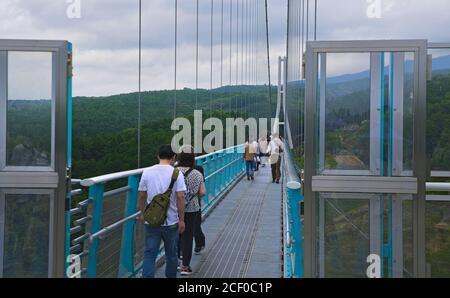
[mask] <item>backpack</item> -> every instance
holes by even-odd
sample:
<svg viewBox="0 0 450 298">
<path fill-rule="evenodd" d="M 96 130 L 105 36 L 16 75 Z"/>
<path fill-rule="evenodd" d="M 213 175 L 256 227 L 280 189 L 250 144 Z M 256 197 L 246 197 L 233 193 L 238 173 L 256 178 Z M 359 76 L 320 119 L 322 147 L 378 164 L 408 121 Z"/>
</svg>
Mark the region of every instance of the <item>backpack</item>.
<svg viewBox="0 0 450 298">
<path fill-rule="evenodd" d="M 185 206 L 187 206 L 192 200 L 192 199 L 196 197 L 197 195 L 196 193 L 192 193 L 189 189 L 188 187 L 187 190 L 185 193 Z M 191 168 L 184 174 L 185 182 L 186 186 L 188 186 L 187 179 L 188 175 L 195 169 Z"/>
<path fill-rule="evenodd" d="M 150 203 L 146 207 L 144 213 L 144 220 L 152 227 L 157 227 L 161 226 L 166 221 L 168 209 L 170 205 L 170 200 L 172 192 L 173 187 L 177 179 L 178 179 L 179 171 L 178 169 L 174 169 L 172 176 L 170 185 L 167 191 L 163 193 L 155 195 Z"/>
</svg>

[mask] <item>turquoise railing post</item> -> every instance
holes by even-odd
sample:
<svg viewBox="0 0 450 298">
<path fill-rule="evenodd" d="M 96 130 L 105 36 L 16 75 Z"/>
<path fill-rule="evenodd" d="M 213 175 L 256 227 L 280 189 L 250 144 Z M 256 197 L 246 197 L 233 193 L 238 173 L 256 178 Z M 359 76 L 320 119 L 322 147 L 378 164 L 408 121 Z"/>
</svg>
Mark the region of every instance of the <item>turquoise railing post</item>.
<svg viewBox="0 0 450 298">
<path fill-rule="evenodd" d="M 227 166 L 225 173 L 225 184 L 226 188 L 228 186 L 230 181 L 231 173 L 232 163 L 231 165 L 232 159 L 230 158 L 230 154 L 229 149 L 227 149 L 225 155 L 226 157 L 225 162 Z"/>
<path fill-rule="evenodd" d="M 217 153 L 216 158 L 217 159 L 216 164 L 217 170 L 215 171 L 218 171 L 216 175 L 216 188 L 218 195 L 221 191 L 221 183 L 223 172 L 221 169 L 222 167 L 222 153 Z"/>
<path fill-rule="evenodd" d="M 92 235 L 97 232 L 101 229 L 102 221 L 103 200 L 104 186 L 103 184 L 95 184 L 89 188 L 89 198 L 94 201 L 93 210 L 93 215 L 91 229 L 90 234 Z M 98 239 L 94 239 L 89 248 L 87 275 L 90 278 L 95 278 L 96 276 L 97 257 L 98 243 Z"/>
<path fill-rule="evenodd" d="M 211 171 L 212 173 L 210 185 L 211 191 L 211 198 L 214 199 L 216 194 L 216 178 L 217 174 L 215 173 L 217 169 L 217 160 L 216 153 L 213 153 L 212 155 L 211 162 L 211 166 L 212 170 Z"/>
<path fill-rule="evenodd" d="M 222 167 L 224 167 L 221 174 L 221 182 L 222 188 L 225 188 L 226 186 L 227 166 L 227 154 L 225 149 L 222 153 L 222 160 L 221 158 Z"/>
<path fill-rule="evenodd" d="M 288 205 L 288 209 L 290 222 L 289 222 L 291 229 L 292 245 L 291 249 L 293 253 L 294 257 L 293 263 L 294 263 L 293 269 L 294 277 L 302 278 L 304 275 L 303 257 L 302 240 L 302 229 L 300 211 L 302 198 L 300 188 L 296 186 L 293 187 L 287 186 Z"/>
<path fill-rule="evenodd" d="M 233 172 L 232 177 L 233 175 L 233 180 L 234 180 L 238 173 L 239 163 L 238 165 L 237 159 L 238 155 L 237 151 L 238 151 L 237 147 L 235 147 L 234 146 L 232 155 L 233 157 Z"/>
<path fill-rule="evenodd" d="M 210 184 L 211 179 L 209 178 L 207 178 L 205 182 L 206 194 L 203 199 L 204 203 L 207 204 L 209 203 L 210 191 Z M 207 156 L 204 162 L 206 163 L 205 170 L 205 177 L 208 177 L 210 173 L 211 161 L 209 156 Z"/>
<path fill-rule="evenodd" d="M 126 222 L 123 229 L 120 260 L 119 277 L 134 273 L 134 243 L 135 229 L 136 221 L 134 220 Z M 128 177 L 128 185 L 130 189 L 127 195 L 125 214 L 125 218 L 129 217 L 137 212 L 138 188 L 140 177 L 139 175 Z"/>
<path fill-rule="evenodd" d="M 245 162 L 243 158 L 244 151 L 242 149 L 244 148 L 241 146 L 239 146 L 238 153 L 238 157 L 237 157 L 239 161 L 238 164 L 240 165 L 239 172 L 240 173 L 245 170 Z"/>
</svg>

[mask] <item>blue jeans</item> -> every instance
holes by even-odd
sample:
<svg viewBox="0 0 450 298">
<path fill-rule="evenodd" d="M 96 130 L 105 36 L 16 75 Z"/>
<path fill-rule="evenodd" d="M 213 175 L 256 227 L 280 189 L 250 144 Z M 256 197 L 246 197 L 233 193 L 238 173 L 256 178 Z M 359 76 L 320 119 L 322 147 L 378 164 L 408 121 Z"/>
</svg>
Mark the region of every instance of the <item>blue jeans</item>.
<svg viewBox="0 0 450 298">
<path fill-rule="evenodd" d="M 252 160 L 246 160 L 246 173 L 247 177 L 255 175 L 254 174 L 254 161 Z"/>
<path fill-rule="evenodd" d="M 178 245 L 178 225 L 167 226 L 163 226 L 155 228 L 145 224 L 145 247 L 143 265 L 143 278 L 154 278 L 155 274 L 155 267 L 156 259 L 159 253 L 160 245 L 162 240 L 164 244 L 166 265 L 165 274 L 167 278 L 177 278 L 177 273 L 178 259 L 177 255 Z"/>
</svg>

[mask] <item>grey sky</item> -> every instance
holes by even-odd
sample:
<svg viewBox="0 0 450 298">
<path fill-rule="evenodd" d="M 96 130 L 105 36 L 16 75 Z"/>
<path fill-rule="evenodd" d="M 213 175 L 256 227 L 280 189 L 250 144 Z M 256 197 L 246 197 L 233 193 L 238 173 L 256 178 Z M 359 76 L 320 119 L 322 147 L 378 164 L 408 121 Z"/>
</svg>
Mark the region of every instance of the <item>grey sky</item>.
<svg viewBox="0 0 450 298">
<path fill-rule="evenodd" d="M 74 46 L 74 95 L 105 95 L 137 91 L 138 41 L 138 0 L 81 0 L 81 19 L 69 19 L 66 14 L 68 3 L 64 0 L 1 0 L 0 5 L 0 38 L 62 39 L 71 41 Z M 381 0 L 382 13 L 380 19 L 371 19 L 367 17 L 366 11 L 369 4 L 364 0 L 318 0 L 319 12 L 318 39 L 361 39 L 426 38 L 432 41 L 450 41 L 450 0 Z M 173 89 L 173 32 L 174 0 L 143 0 L 143 90 Z M 196 11 L 195 0 L 179 0 L 179 55 L 178 86 L 195 87 L 195 31 Z M 269 0 L 269 13 L 272 69 L 272 77 L 275 82 L 277 56 L 285 54 L 286 44 L 286 0 Z M 209 88 L 209 50 L 210 0 L 200 0 L 200 80 L 199 87 Z M 220 38 L 218 29 L 220 18 L 220 0 L 215 0 L 215 24 L 216 30 L 214 42 L 214 87 L 219 86 L 220 60 Z M 224 0 L 226 11 L 231 0 Z M 224 71 L 224 78 L 229 77 L 228 71 Z M 228 57 L 224 61 L 227 70 Z M 225 27 L 225 34 L 230 31 Z M 259 81 L 263 80 L 263 73 Z"/>
</svg>

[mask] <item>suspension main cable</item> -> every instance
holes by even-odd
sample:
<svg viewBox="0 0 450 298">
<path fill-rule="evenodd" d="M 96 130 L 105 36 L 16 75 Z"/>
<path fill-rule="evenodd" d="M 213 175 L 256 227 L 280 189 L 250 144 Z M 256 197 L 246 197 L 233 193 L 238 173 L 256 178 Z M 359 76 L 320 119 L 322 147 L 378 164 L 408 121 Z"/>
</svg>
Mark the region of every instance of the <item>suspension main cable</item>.
<svg viewBox="0 0 450 298">
<path fill-rule="evenodd" d="M 230 23 L 229 45 L 229 87 L 231 87 L 232 83 L 232 46 L 233 26 L 233 0 L 230 0 Z M 232 107 L 232 96 L 229 100 L 229 111 L 231 117 Z"/>
<path fill-rule="evenodd" d="M 236 15 L 237 15 L 236 22 L 236 75 L 235 80 L 236 78 L 236 82 L 235 86 L 237 87 L 238 86 L 239 68 L 239 10 L 240 4 L 239 4 L 241 0 L 237 0 Z M 238 103 L 238 98 L 239 97 L 235 96 L 235 118 L 237 117 Z"/>
<path fill-rule="evenodd" d="M 309 0 L 306 0 L 306 41 L 309 41 Z"/>
<path fill-rule="evenodd" d="M 318 5 L 317 0 L 315 0 L 315 18 L 314 33 L 314 40 L 317 40 L 317 21 Z"/>
<path fill-rule="evenodd" d="M 212 97 L 213 87 L 213 31 L 214 27 L 213 23 L 214 19 L 214 0 L 211 0 L 211 16 L 210 23 L 211 21 L 210 32 L 210 114 L 212 115 L 213 110 L 212 109 L 212 103 L 213 95 Z"/>
<path fill-rule="evenodd" d="M 195 102 L 195 108 L 197 111 L 198 107 L 198 92 L 199 72 L 199 0 L 197 0 L 196 3 L 196 29 L 196 79 Z"/>
<path fill-rule="evenodd" d="M 137 156 L 138 170 L 140 167 L 140 163 L 141 153 L 140 149 L 141 145 L 141 79 L 142 61 L 141 56 L 142 58 L 141 52 L 142 54 L 142 0 L 139 0 L 139 53 L 138 80 L 138 115 L 137 144 L 138 149 Z"/>
<path fill-rule="evenodd" d="M 265 11 L 266 27 L 265 32 L 266 30 L 267 57 L 268 73 L 268 77 L 269 83 L 268 81 L 269 87 L 269 108 L 270 118 L 271 116 L 271 112 L 272 94 L 271 79 L 270 60 L 270 56 L 269 37 L 269 30 L 268 11 L 268 5 L 267 0 L 265 0 Z"/>
<path fill-rule="evenodd" d="M 174 44 L 175 42 L 174 59 L 175 63 L 174 64 L 174 98 L 173 115 L 173 119 L 177 118 L 176 117 L 177 107 L 177 57 L 178 37 L 178 0 L 175 0 L 175 24 Z M 175 130 L 174 133 L 175 135 Z"/>
<path fill-rule="evenodd" d="M 221 0 L 221 68 L 220 85 L 221 89 L 223 86 L 223 56 L 224 42 L 224 0 Z M 221 103 L 220 111 L 221 117 L 221 122 L 223 118 L 224 106 L 223 108 Z"/>
<path fill-rule="evenodd" d="M 223 50 L 224 32 L 224 0 L 221 0 L 221 70 L 220 83 L 220 87 L 224 86 L 223 85 Z"/>
</svg>

